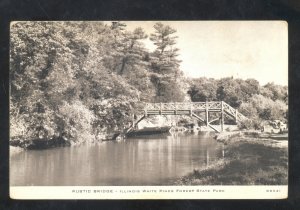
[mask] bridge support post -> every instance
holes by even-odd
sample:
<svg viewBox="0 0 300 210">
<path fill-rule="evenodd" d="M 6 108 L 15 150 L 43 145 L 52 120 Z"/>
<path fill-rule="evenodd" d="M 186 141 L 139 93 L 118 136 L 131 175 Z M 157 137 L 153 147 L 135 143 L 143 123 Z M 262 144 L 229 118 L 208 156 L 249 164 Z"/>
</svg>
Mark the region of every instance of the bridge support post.
<svg viewBox="0 0 300 210">
<path fill-rule="evenodd" d="M 224 129 L 224 110 L 223 101 L 221 101 L 221 131 L 225 130 Z"/>
<path fill-rule="evenodd" d="M 136 127 L 135 122 L 135 118 L 133 113 L 132 118 L 132 125 L 131 125 L 134 129 Z"/>
<path fill-rule="evenodd" d="M 206 127 L 208 127 L 209 121 L 209 114 L 208 107 L 208 103 L 207 100 L 205 106 L 206 104 L 205 108 L 206 107 L 205 119 L 206 123 Z"/>
<path fill-rule="evenodd" d="M 144 115 L 137 120 L 138 121 L 133 121 L 131 126 L 123 131 L 125 132 L 123 133 L 127 133 L 136 127 L 137 127 L 138 123 L 143 120 L 143 119 L 147 117 L 145 114 Z"/>
<path fill-rule="evenodd" d="M 162 103 L 160 101 L 160 109 L 159 112 L 161 116 L 162 113 Z"/>
</svg>

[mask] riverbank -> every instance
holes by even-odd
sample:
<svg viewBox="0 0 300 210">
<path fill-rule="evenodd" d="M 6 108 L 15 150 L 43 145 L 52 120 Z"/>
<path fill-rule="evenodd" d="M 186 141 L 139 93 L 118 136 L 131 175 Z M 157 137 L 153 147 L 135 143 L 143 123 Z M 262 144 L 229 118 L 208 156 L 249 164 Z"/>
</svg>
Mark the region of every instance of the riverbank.
<svg viewBox="0 0 300 210">
<path fill-rule="evenodd" d="M 18 139 L 14 140 L 10 140 L 10 146 L 17 148 L 26 149 L 38 150 L 43 149 L 47 149 L 57 147 L 71 146 L 71 143 L 62 138 L 52 138 L 54 139 L 46 140 L 42 139 L 26 140 L 20 140 Z"/>
<path fill-rule="evenodd" d="M 18 154 L 19 153 L 25 150 L 20 147 L 10 146 L 9 147 L 9 151 L 10 155 Z"/>
<path fill-rule="evenodd" d="M 191 173 L 183 177 L 175 183 L 179 185 L 286 185 L 288 182 L 288 157 L 287 138 L 282 140 L 276 140 L 272 139 L 272 135 L 261 134 L 254 132 L 232 132 L 230 133 L 221 134 L 216 139 L 224 143 L 225 145 L 225 155 L 224 159 L 218 161 L 209 167 L 205 168 L 196 169 Z"/>
</svg>

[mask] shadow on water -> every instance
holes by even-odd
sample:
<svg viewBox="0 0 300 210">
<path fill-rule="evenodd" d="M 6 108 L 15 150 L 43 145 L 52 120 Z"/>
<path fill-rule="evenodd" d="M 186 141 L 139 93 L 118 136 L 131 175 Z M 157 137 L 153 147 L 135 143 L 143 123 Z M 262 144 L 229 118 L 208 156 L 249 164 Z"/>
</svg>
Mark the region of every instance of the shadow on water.
<svg viewBox="0 0 300 210">
<path fill-rule="evenodd" d="M 109 185 L 113 186 L 128 185 L 167 185 L 172 184 L 172 181 L 192 171 L 196 168 L 204 167 L 224 156 L 223 145 L 216 142 L 211 134 L 207 133 L 202 133 L 184 134 L 178 133 L 176 134 L 152 135 L 147 137 L 131 138 L 118 142 L 114 141 L 101 143 L 87 144 L 71 147 L 58 148 L 40 151 L 25 151 L 11 157 L 10 166 L 10 175 L 11 185 L 21 186 L 26 185 L 45 186 L 43 185 L 53 186 L 76 185 L 100 186 Z"/>
</svg>

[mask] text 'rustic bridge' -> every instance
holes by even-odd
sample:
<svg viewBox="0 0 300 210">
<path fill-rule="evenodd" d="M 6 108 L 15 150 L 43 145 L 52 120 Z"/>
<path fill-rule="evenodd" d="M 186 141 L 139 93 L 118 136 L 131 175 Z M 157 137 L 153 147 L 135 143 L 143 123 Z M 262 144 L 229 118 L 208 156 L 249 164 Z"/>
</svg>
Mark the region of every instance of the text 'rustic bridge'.
<svg viewBox="0 0 300 210">
<path fill-rule="evenodd" d="M 132 124 L 127 130 L 126 132 L 128 132 L 134 128 L 138 123 L 148 116 L 157 115 L 188 115 L 194 117 L 200 121 L 205 123 L 207 127 L 209 127 L 217 132 L 223 131 L 224 127 L 224 117 L 227 116 L 235 120 L 236 122 L 247 119 L 245 116 L 240 113 L 235 109 L 223 101 L 216 101 L 214 102 L 195 102 L 173 103 L 146 103 L 143 112 L 142 116 L 134 122 Z M 218 121 L 220 121 L 221 130 L 216 129 L 211 123 Z M 219 113 L 220 116 L 214 119 L 209 119 L 210 117 L 209 113 Z M 200 117 L 200 112 L 205 113 L 205 118 Z"/>
</svg>

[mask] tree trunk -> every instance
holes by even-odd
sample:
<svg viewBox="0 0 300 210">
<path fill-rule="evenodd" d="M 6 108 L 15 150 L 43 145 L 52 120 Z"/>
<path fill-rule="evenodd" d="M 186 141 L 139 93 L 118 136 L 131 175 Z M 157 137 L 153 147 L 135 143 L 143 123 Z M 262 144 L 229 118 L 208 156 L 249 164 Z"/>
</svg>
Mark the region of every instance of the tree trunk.
<svg viewBox="0 0 300 210">
<path fill-rule="evenodd" d="M 125 58 L 123 58 L 121 67 L 120 71 L 120 75 L 123 75 L 126 64 L 127 59 Z"/>
</svg>

